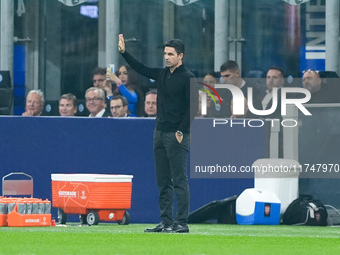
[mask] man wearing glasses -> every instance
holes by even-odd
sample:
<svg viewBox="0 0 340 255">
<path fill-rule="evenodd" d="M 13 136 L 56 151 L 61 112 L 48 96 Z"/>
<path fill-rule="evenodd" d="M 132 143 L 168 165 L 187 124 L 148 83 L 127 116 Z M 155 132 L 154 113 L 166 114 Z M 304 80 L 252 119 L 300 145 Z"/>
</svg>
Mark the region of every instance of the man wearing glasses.
<svg viewBox="0 0 340 255">
<path fill-rule="evenodd" d="M 105 109 L 106 105 L 105 100 L 105 94 L 104 90 L 94 87 L 88 88 L 85 94 L 86 103 L 86 107 L 90 113 L 89 117 L 106 117 L 110 116 L 110 112 L 109 111 Z"/>
<path fill-rule="evenodd" d="M 119 95 L 114 95 L 110 102 L 110 110 L 113 118 L 114 117 L 129 117 L 127 112 L 128 110 L 128 103 L 127 99 L 123 96 Z"/>
</svg>

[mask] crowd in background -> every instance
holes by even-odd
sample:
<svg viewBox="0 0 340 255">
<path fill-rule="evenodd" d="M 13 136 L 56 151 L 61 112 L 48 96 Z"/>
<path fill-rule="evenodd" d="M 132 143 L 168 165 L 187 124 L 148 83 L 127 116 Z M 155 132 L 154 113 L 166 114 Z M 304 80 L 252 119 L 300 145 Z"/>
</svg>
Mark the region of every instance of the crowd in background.
<svg viewBox="0 0 340 255">
<path fill-rule="evenodd" d="M 262 117 L 275 119 L 274 118 L 280 119 L 282 117 L 281 108 L 281 88 L 303 88 L 309 91 L 311 95 L 310 100 L 306 103 L 310 104 L 329 103 L 340 103 L 340 94 L 339 77 L 335 72 L 321 71 L 310 69 L 303 71 L 301 75 L 301 79 L 294 79 L 291 77 L 287 77 L 282 69 L 274 66 L 263 72 L 259 71 L 248 74 L 246 78 L 242 78 L 239 66 L 235 61 L 228 61 L 221 65 L 219 73 L 211 72 L 205 75 L 202 82 L 203 86 L 208 85 L 205 89 L 209 90 L 213 98 L 210 96 L 207 97 L 207 113 L 203 116 L 201 116 L 201 108 L 198 116 L 204 117 L 237 118 L 258 118 Z M 215 84 L 221 83 L 233 85 L 240 89 L 244 96 L 244 108 L 245 110 L 243 115 L 235 115 L 233 112 L 233 96 L 230 90 L 217 88 L 213 92 L 211 88 L 215 88 Z M 257 115 L 248 109 L 249 103 L 254 109 L 265 112 L 266 110 L 269 113 L 264 116 Z M 297 92 L 287 94 L 286 98 L 291 99 L 296 98 L 296 99 L 304 97 L 305 95 Z M 253 94 L 248 95 L 250 87 Z M 273 105 L 273 98 L 275 98 L 275 105 Z M 199 92 L 202 97 L 203 90 Z M 248 102 L 250 98 L 252 102 Z"/>
<path fill-rule="evenodd" d="M 117 73 L 110 73 L 106 68 L 96 67 L 92 73 L 92 82 L 93 86 L 87 89 L 84 96 L 86 108 L 89 117 L 156 117 L 157 111 L 157 89 L 149 86 L 142 86 L 138 81 L 137 75 L 133 69 L 126 65 L 122 65 L 119 69 Z M 25 111 L 21 116 L 45 116 L 44 110 L 45 100 L 42 90 L 32 90 L 27 93 Z M 78 101 L 75 95 L 71 93 L 61 95 L 59 102 L 59 116 L 77 116 Z"/>
<path fill-rule="evenodd" d="M 275 111 L 268 115 L 267 118 L 280 118 L 281 114 L 281 87 L 302 87 L 310 91 L 312 97 L 307 103 L 340 103 L 340 87 L 337 83 L 339 77 L 335 72 L 319 71 L 311 69 L 304 71 L 295 83 L 291 77 L 286 77 L 284 71 L 277 67 L 272 67 L 267 70 L 249 73 L 245 78 L 241 77 L 241 72 L 237 63 L 230 60 L 221 65 L 219 72 L 210 72 L 205 75 L 200 83 L 204 89 L 200 90 L 200 107 L 202 94 L 208 92 L 206 106 L 208 111 L 202 116 L 201 106 L 196 117 L 231 118 L 258 118 L 248 110 L 248 88 L 252 88 L 251 103 L 256 110 L 270 110 L 273 105 L 273 90 L 276 94 L 277 106 Z M 92 71 L 92 87 L 88 88 L 84 96 L 89 117 L 157 117 L 157 84 L 151 82 L 147 84 L 140 83 L 136 72 L 127 65 L 121 65 L 117 72 L 113 73 L 105 68 L 97 67 Z M 26 99 L 26 109 L 22 116 L 43 116 L 45 102 L 43 92 L 39 90 L 33 90 L 28 92 Z M 215 85 L 223 83 L 236 86 L 241 90 L 244 96 L 244 103 L 245 111 L 243 115 L 233 115 L 232 93 L 226 89 L 215 89 Z M 59 100 L 59 116 L 77 116 L 78 100 L 72 93 L 62 94 Z M 296 94 L 291 94 L 291 98 L 300 97 Z"/>
</svg>

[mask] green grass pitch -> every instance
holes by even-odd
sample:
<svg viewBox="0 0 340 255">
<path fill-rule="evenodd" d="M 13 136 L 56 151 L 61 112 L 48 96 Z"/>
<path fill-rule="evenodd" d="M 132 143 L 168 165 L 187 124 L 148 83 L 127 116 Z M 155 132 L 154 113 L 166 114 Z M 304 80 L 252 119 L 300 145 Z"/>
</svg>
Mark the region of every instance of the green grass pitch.
<svg viewBox="0 0 340 255">
<path fill-rule="evenodd" d="M 101 223 L 96 226 L 80 226 L 76 224 L 69 224 L 64 227 L 30 227 L 24 228 L 0 227 L 0 254 L 86 254 L 216 254 L 317 254 L 340 254 L 340 227 L 276 226 L 204 224 L 190 224 L 190 234 L 144 233 L 143 229 L 156 225 L 142 224 L 119 225 L 114 223 L 107 224 Z"/>
</svg>

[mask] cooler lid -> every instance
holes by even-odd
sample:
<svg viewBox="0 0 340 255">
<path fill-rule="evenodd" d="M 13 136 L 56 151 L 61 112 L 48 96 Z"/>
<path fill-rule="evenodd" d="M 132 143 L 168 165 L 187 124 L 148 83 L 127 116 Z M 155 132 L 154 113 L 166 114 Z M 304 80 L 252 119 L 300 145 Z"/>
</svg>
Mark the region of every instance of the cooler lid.
<svg viewBox="0 0 340 255">
<path fill-rule="evenodd" d="M 51 174 L 51 177 L 52 181 L 69 181 L 90 182 L 131 182 L 133 177 L 133 175 L 129 175 L 111 174 Z"/>
</svg>

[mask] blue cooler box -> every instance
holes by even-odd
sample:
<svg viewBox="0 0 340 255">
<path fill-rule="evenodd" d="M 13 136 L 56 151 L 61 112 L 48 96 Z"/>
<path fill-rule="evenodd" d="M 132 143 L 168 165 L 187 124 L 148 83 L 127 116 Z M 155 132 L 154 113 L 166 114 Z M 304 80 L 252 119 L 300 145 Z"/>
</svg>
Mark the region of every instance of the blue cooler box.
<svg viewBox="0 0 340 255">
<path fill-rule="evenodd" d="M 280 221 L 280 213 L 281 203 L 279 199 L 276 194 L 271 191 L 263 189 L 247 189 L 243 191 L 236 201 L 236 220 L 238 224 L 247 225 L 278 225 Z"/>
</svg>

